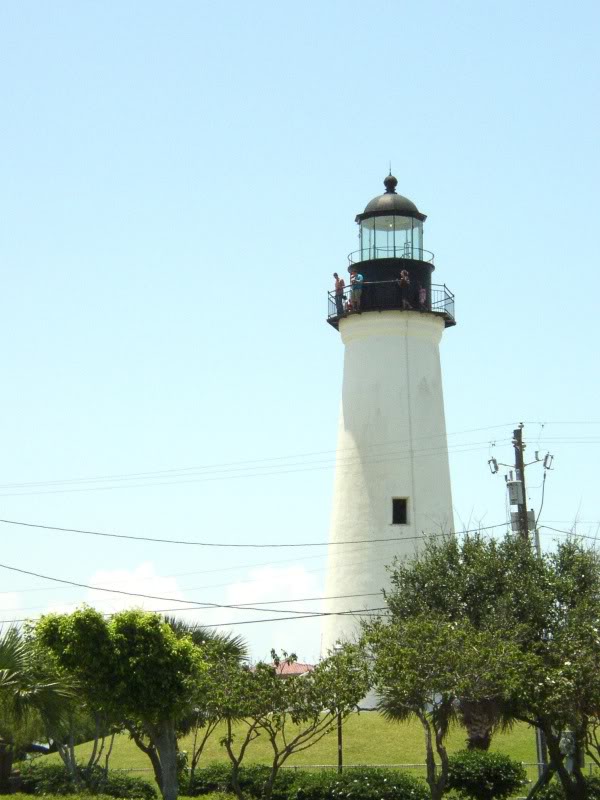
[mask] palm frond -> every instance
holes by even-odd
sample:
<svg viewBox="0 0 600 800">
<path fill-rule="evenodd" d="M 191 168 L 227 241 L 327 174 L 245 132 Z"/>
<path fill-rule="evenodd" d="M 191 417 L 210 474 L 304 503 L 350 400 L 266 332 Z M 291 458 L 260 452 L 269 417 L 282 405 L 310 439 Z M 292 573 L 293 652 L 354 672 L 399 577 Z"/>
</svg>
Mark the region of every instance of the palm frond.
<svg viewBox="0 0 600 800">
<path fill-rule="evenodd" d="M 177 617 L 165 615 L 164 620 L 178 638 L 189 637 L 195 645 L 200 646 L 209 645 L 216 648 L 222 655 L 231 657 L 240 660 L 248 659 L 249 653 L 247 643 L 242 636 L 218 632 L 194 622 L 188 622 Z"/>
<path fill-rule="evenodd" d="M 379 698 L 378 705 L 378 709 L 386 720 L 394 722 L 401 722 L 405 721 L 411 717 L 413 713 L 409 707 L 400 703 L 391 695 L 387 695 Z"/>
</svg>

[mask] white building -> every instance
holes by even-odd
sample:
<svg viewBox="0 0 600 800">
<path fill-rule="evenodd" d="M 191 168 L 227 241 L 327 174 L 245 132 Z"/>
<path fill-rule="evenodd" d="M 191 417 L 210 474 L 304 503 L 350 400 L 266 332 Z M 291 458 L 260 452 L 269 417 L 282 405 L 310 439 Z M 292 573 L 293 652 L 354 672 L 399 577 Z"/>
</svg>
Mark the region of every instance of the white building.
<svg viewBox="0 0 600 800">
<path fill-rule="evenodd" d="M 381 590 L 390 584 L 386 568 L 395 558 L 414 554 L 424 533 L 452 532 L 453 520 L 439 347 L 444 329 L 454 325 L 454 298 L 445 285 L 432 284 L 433 254 L 423 249 L 423 223 L 426 218 L 410 200 L 396 193 L 397 179 L 390 175 L 385 180 L 386 193 L 373 199 L 355 219 L 360 227 L 360 250 L 349 255 L 349 270 L 363 276 L 362 292 L 356 283 L 346 286 L 342 295 L 331 292 L 328 322 L 339 331 L 344 347 L 344 369 L 326 590 L 325 612 L 352 611 L 356 614 L 324 616 L 321 645 L 323 656 L 336 642 L 355 635 L 361 610 L 382 606 Z"/>
</svg>

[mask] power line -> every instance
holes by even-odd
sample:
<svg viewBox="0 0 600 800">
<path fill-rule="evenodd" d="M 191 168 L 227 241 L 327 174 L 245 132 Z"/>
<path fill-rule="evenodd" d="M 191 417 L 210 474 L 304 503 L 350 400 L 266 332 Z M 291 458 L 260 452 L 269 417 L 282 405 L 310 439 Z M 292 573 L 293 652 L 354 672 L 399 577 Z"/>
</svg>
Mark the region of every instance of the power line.
<svg viewBox="0 0 600 800">
<path fill-rule="evenodd" d="M 589 535 L 581 534 L 573 530 L 563 530 L 559 529 L 546 525 L 540 525 L 539 528 L 558 533 L 565 535 L 572 536 L 581 539 L 587 539 L 596 541 L 600 541 L 600 536 L 593 536 Z"/>
<path fill-rule="evenodd" d="M 253 562 L 240 564 L 233 566 L 216 568 L 205 570 L 167 575 L 154 575 L 135 577 L 141 581 L 174 578 L 185 576 L 211 574 L 223 572 L 238 571 L 260 567 L 284 564 L 300 564 L 298 557 L 282 559 L 271 559 L 266 562 Z M 0 594 L 20 594 L 39 591 L 59 591 L 61 586 L 46 585 L 20 589 L 0 590 Z M 192 587 L 182 587 L 182 591 L 191 591 L 232 586 L 232 582 L 214 584 Z M 309 560 L 321 560 L 325 558 L 325 554 L 321 553 L 317 555 L 302 556 L 301 561 L 303 563 Z M 364 552 L 369 547 L 357 547 L 345 551 L 345 555 Z M 241 581 L 234 581 L 235 584 L 252 583 L 254 578 Z M 317 568 L 317 570 L 306 570 L 310 573 L 325 571 Z M 362 563 L 370 563 L 374 560 L 370 560 Z M 354 564 L 358 562 L 350 562 Z"/>
<path fill-rule="evenodd" d="M 342 453 L 346 451 L 354 451 L 354 448 L 337 448 L 333 450 L 324 450 L 247 460 L 241 460 L 188 467 L 171 468 L 160 470 L 140 472 L 108 474 L 84 478 L 79 478 L 0 484 L 0 489 L 36 486 L 43 486 L 89 482 L 99 482 L 134 479 L 139 478 L 161 477 L 177 473 L 187 473 L 197 471 L 221 470 L 226 468 L 258 464 L 265 464 L 265 469 L 270 462 L 282 461 L 290 459 L 307 458 L 316 456 Z M 508 423 L 501 425 L 496 425 L 467 429 L 446 434 L 433 434 L 415 437 L 414 441 L 435 439 L 485 431 L 506 427 Z M 373 448 L 404 444 L 410 444 L 412 440 L 402 439 L 370 444 L 368 448 Z"/>
<path fill-rule="evenodd" d="M 259 601 L 262 606 L 266 606 L 319 601 L 363 597 L 370 597 L 381 596 L 382 592 L 372 592 L 370 593 L 359 593 L 331 596 L 321 596 L 302 598 L 284 599 L 264 601 Z M 151 609 L 154 613 L 161 613 L 176 612 L 192 610 L 199 610 L 199 606 L 196 605 L 185 608 Z M 14 612 L 33 610 L 47 607 L 44 605 L 30 607 L 19 607 L 11 609 Z M 245 609 L 252 606 L 252 603 L 240 603 L 235 606 L 235 609 Z M 66 607 L 72 607 L 80 605 L 80 601 L 77 601 L 63 605 Z M 308 608 L 302 613 L 308 613 Z M 203 610 L 213 610 L 209 608 Z"/>
<path fill-rule="evenodd" d="M 237 622 L 217 623 L 204 625 L 201 627 L 212 628 L 225 627 L 239 625 L 257 624 L 267 622 L 277 622 L 311 618 L 316 618 L 326 616 L 339 616 L 356 614 L 362 616 L 370 616 L 379 611 L 388 611 L 387 607 L 378 607 L 380 608 L 358 609 L 336 612 L 321 612 L 305 613 L 300 616 L 282 617 L 277 617 L 268 619 L 264 619 L 245 620 Z M 0 624 L 4 624 L 28 622 L 37 622 L 41 618 L 33 619 L 24 618 L 20 619 L 0 620 Z M 118 611 L 110 614 L 106 613 L 101 616 L 110 618 Z M 162 613 L 173 609 L 167 609 L 160 612 L 151 612 L 154 613 Z"/>
<path fill-rule="evenodd" d="M 176 603 L 190 603 L 200 608 L 211 608 L 244 610 L 265 611 L 270 611 L 274 613 L 275 609 L 267 609 L 249 605 L 223 604 L 218 603 L 183 600 L 176 598 L 152 595 L 127 591 L 105 587 L 98 587 L 83 583 L 41 574 L 20 568 L 4 564 L 0 564 L 0 569 L 4 569 L 10 571 L 42 578 L 55 582 L 87 589 L 91 590 L 132 597 L 164 601 Z M 303 611 L 291 611 L 286 613 L 301 614 L 307 613 Z"/>
<path fill-rule="evenodd" d="M 369 609 L 358 609 L 341 612 L 320 612 L 298 617 L 293 617 L 252 620 L 248 620 L 237 622 L 220 623 L 204 626 L 207 627 L 222 627 L 270 622 L 278 622 L 282 621 L 330 616 L 359 615 L 362 617 L 368 616 L 372 616 L 374 612 L 387 611 L 388 607 L 381 607 Z"/>
<path fill-rule="evenodd" d="M 181 603 L 195 603 L 187 607 L 182 607 L 153 610 L 152 613 L 158 613 L 194 611 L 204 608 L 268 611 L 273 609 L 259 608 L 246 604 L 230 605 L 179 600 L 174 598 L 165 598 L 101 587 L 95 587 L 85 584 L 44 575 L 6 565 L 0 563 L 0 568 L 82 588 L 150 599 L 163 599 Z M 286 621 L 334 615 L 338 616 L 352 614 L 363 616 L 382 611 L 388 611 L 387 606 L 378 608 L 360 609 L 338 612 L 315 612 L 299 611 L 293 612 L 295 616 L 266 618 L 225 623 L 207 624 L 202 626 L 209 628 Z M 263 605 L 333 599 L 374 596 L 379 593 L 343 595 L 326 597 L 300 598 L 289 600 L 266 601 Z M 598 541 L 598 537 L 580 534 L 570 530 L 564 530 L 541 524 L 540 528 L 560 534 Z M 461 534 L 476 533 L 498 527 L 509 526 L 506 522 L 499 525 L 488 526 L 462 531 Z M 0 624 L 10 624 L 28 622 L 34 622 L 38 619 L 25 618 L 13 619 L 0 620 Z M 106 617 L 112 617 L 116 612 L 103 614 Z M 432 536 L 443 536 L 447 534 L 436 534 Z"/>
<path fill-rule="evenodd" d="M 277 470 L 250 473 L 241 471 L 237 474 L 205 475 L 201 477 L 173 480 L 146 482 L 122 485 L 93 486 L 82 488 L 75 488 L 53 489 L 41 491 L 15 492 L 6 492 L 0 493 L 0 497 L 14 497 L 103 491 L 182 485 L 193 483 L 268 477 L 276 475 L 283 475 L 328 470 L 335 468 L 350 469 L 355 465 L 359 466 L 366 461 L 370 463 L 386 463 L 406 460 L 412 458 L 411 454 L 394 457 L 394 453 L 388 454 L 375 454 L 376 458 L 362 459 L 358 457 L 352 459 L 348 458 L 346 462 L 338 462 L 331 460 L 327 462 L 309 462 L 298 464 L 285 464 Z M 488 441 L 479 443 L 467 443 L 458 444 L 452 449 L 445 445 L 435 448 L 429 448 L 412 451 L 422 458 L 440 456 L 446 453 L 457 455 L 487 448 Z M 327 466 L 314 466 L 323 463 Z M 471 448 L 472 444 L 478 445 Z"/>
<path fill-rule="evenodd" d="M 44 481 L 35 481 L 0 484 L 0 489 L 21 488 L 40 486 L 53 486 L 114 481 L 123 481 L 134 480 L 138 478 L 157 479 L 164 477 L 188 474 L 195 472 L 226 471 L 233 468 L 246 469 L 266 469 L 278 462 L 294 459 L 303 459 L 324 455 L 339 454 L 355 448 L 338 448 L 334 450 L 324 450 L 247 460 L 242 460 L 187 467 L 170 468 L 161 470 L 124 473 L 112 473 L 84 478 L 61 479 Z M 510 423 L 467 429 L 446 434 L 446 438 L 507 427 Z M 530 421 L 526 424 L 561 425 L 600 425 L 600 421 L 570 421 L 552 421 L 548 422 Z M 410 440 L 396 440 L 369 445 L 370 448 L 388 447 L 394 445 L 408 444 Z M 444 438 L 442 433 L 423 436 L 417 436 L 416 440 L 432 440 Z M 461 447 L 459 443 L 449 447 Z M 1 496 L 15 496 L 8 493 Z M 162 483 L 153 485 L 170 485 Z M 283 464 L 282 467 L 291 466 Z"/>
<path fill-rule="evenodd" d="M 78 529 L 6 519 L 0 519 L 0 523 L 11 525 L 47 530 L 110 538 L 178 545 L 223 548 L 250 548 L 255 549 L 276 548 L 321 547 L 379 543 L 418 540 L 430 535 L 432 536 L 448 534 L 423 534 L 419 536 L 355 540 L 335 542 L 276 543 L 272 544 L 208 542 L 137 536 L 126 534 L 119 534 L 82 529 Z M 498 524 L 463 532 L 471 533 L 503 526 L 507 523 Z"/>
<path fill-rule="evenodd" d="M 222 604 L 205 601 L 191 601 L 168 597 L 152 595 L 105 587 L 94 586 L 86 583 L 59 578 L 0 563 L 0 569 L 44 579 L 54 583 L 108 593 L 154 600 L 162 600 L 175 603 L 189 603 L 198 608 L 212 608 L 242 610 L 269 611 L 267 609 L 247 604 Z M 495 525 L 487 526 L 461 532 L 464 534 L 475 533 L 500 527 L 504 527 L 507 523 L 503 522 Z M 423 534 L 422 536 L 406 537 L 403 541 L 414 540 L 420 540 L 426 537 L 435 538 L 445 537 L 452 534 L 441 533 L 439 534 Z M 302 614 L 306 612 L 300 610 L 287 613 Z"/>
</svg>

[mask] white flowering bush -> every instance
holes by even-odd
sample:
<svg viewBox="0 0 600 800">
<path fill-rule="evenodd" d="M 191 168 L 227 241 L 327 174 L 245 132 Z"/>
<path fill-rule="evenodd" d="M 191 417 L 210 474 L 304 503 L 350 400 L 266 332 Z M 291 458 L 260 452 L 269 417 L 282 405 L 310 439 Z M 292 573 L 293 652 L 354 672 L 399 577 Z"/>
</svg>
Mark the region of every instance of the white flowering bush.
<svg viewBox="0 0 600 800">
<path fill-rule="evenodd" d="M 317 773 L 297 772 L 297 784 L 291 790 L 288 796 L 289 800 L 428 800 L 430 793 L 424 781 L 405 772 L 364 767 L 345 769 L 341 774 L 334 771 L 321 771 Z"/>
</svg>

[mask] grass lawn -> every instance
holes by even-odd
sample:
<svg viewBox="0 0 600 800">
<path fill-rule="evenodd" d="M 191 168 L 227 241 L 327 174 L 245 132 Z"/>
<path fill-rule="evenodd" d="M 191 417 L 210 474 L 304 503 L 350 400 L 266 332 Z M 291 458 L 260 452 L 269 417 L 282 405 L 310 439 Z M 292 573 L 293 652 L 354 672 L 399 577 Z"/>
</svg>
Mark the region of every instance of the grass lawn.
<svg viewBox="0 0 600 800">
<path fill-rule="evenodd" d="M 399 724 L 387 721 L 378 712 L 364 712 L 351 715 L 344 724 L 343 735 L 344 765 L 362 764 L 375 765 L 422 765 L 424 761 L 424 745 L 422 728 L 417 720 Z M 525 725 L 517 723 L 509 733 L 499 733 L 494 737 L 491 749 L 508 755 L 521 762 L 535 762 L 535 739 L 533 730 Z M 124 733 L 117 737 L 110 763 L 111 769 L 146 770 L 151 778 L 148 759 Z M 289 766 L 316 765 L 337 765 L 337 734 L 334 730 L 313 747 L 293 757 L 287 762 Z M 228 758 L 219 743 L 222 733 L 218 728 L 207 744 L 200 766 L 216 762 L 225 762 Z M 249 745 L 245 763 L 270 763 L 270 747 L 264 737 L 260 737 Z M 449 753 L 464 748 L 465 732 L 463 728 L 456 725 L 450 733 L 448 741 Z M 191 750 L 192 736 L 181 741 L 180 746 L 183 750 Z M 78 749 L 83 759 L 90 752 L 90 744 L 83 744 Z M 528 768 L 529 777 L 535 777 L 536 768 Z M 423 774 L 424 770 L 416 766 L 412 769 L 417 774 Z M 54 755 L 48 758 L 59 758 Z"/>
</svg>

